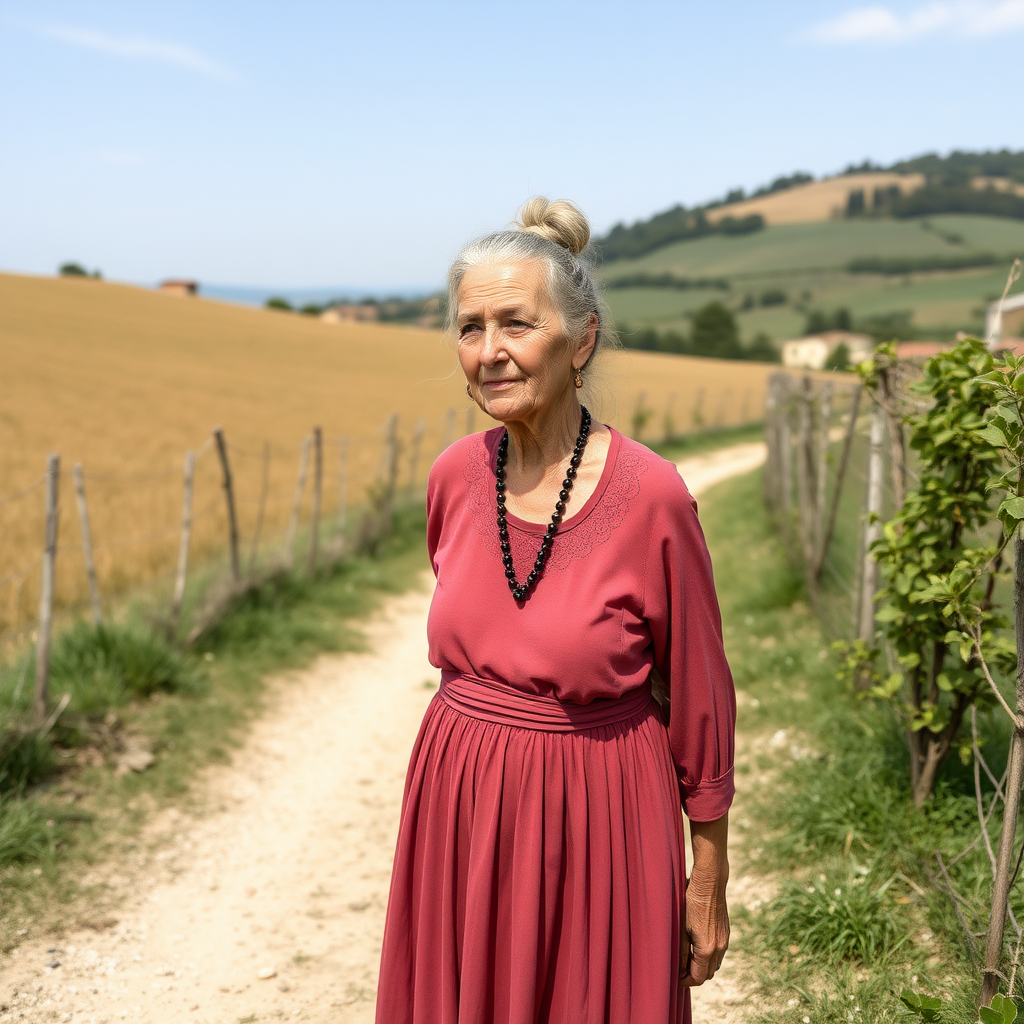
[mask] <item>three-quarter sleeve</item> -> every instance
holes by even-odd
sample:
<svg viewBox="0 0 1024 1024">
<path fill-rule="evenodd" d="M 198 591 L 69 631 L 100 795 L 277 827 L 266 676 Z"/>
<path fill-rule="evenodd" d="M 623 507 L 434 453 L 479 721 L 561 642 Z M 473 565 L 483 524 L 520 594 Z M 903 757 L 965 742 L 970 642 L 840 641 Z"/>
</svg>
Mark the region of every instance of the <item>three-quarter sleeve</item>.
<svg viewBox="0 0 1024 1024">
<path fill-rule="evenodd" d="M 715 590 L 710 557 L 697 515 L 696 504 L 677 473 L 674 480 L 667 482 L 652 534 L 646 569 L 644 606 L 654 645 L 654 666 L 669 689 L 671 701 L 669 740 L 679 780 L 683 811 L 694 821 L 714 821 L 728 811 L 734 792 L 733 764 L 736 703 L 732 677 L 725 654 L 720 611 Z"/>
</svg>

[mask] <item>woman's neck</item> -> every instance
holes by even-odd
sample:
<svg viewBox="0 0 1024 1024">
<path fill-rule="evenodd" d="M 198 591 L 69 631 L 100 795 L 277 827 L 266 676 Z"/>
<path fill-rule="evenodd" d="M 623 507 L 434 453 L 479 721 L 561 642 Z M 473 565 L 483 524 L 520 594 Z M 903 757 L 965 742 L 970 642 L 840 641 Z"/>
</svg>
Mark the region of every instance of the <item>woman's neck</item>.
<svg viewBox="0 0 1024 1024">
<path fill-rule="evenodd" d="M 574 395 L 569 395 L 567 399 L 540 416 L 525 420 L 506 423 L 509 435 L 508 465 L 521 479 L 540 478 L 567 461 L 572 452 L 579 434 L 581 421 L 581 406 Z"/>
</svg>

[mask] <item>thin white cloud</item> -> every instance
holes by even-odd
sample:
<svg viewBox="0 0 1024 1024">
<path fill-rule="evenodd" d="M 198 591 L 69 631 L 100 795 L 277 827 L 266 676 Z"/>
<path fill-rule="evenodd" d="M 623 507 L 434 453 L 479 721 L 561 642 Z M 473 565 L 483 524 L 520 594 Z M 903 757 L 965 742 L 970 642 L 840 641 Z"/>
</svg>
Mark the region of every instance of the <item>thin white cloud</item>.
<svg viewBox="0 0 1024 1024">
<path fill-rule="evenodd" d="M 228 81 L 233 80 L 237 77 L 230 69 L 193 48 L 141 35 L 116 35 L 101 31 L 60 24 L 45 24 L 22 22 L 24 28 L 38 35 L 71 45 L 121 57 L 172 64 L 206 76 Z"/>
<path fill-rule="evenodd" d="M 927 35 L 941 33 L 960 38 L 983 37 L 1024 28 L 1024 0 L 937 0 L 903 14 L 895 12 L 890 7 L 876 6 L 851 9 L 834 19 L 821 22 L 807 29 L 801 36 L 804 41 L 827 44 L 895 44 L 909 42 Z"/>
</svg>

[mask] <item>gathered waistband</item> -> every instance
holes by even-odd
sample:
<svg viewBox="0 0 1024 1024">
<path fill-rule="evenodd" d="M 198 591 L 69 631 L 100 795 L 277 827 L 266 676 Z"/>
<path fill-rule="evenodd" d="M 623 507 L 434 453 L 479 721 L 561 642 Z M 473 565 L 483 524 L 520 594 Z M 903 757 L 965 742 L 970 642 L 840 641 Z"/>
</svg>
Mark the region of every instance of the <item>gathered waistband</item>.
<svg viewBox="0 0 1024 1024">
<path fill-rule="evenodd" d="M 650 686 L 644 685 L 619 698 L 602 698 L 585 705 L 559 699 L 549 696 L 525 693 L 507 684 L 453 671 L 442 671 L 439 696 L 450 707 L 471 717 L 497 724 L 554 732 L 573 732 L 623 722 L 645 711 L 652 702 Z"/>
</svg>

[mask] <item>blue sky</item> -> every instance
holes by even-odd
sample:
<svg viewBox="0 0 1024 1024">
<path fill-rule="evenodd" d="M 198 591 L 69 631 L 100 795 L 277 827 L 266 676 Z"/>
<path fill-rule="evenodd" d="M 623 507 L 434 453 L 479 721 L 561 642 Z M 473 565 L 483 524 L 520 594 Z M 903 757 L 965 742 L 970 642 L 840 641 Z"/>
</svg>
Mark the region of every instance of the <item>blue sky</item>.
<svg viewBox="0 0 1024 1024">
<path fill-rule="evenodd" d="M 796 0 L 720 3 L 660 2 L 342 3 L 193 0 L 134 2 L 0 0 L 0 268 L 50 274 L 62 260 L 76 259 L 114 279 L 149 282 L 171 274 L 230 284 L 287 288 L 428 289 L 438 285 L 449 257 L 468 236 L 504 225 L 528 195 L 574 198 L 599 230 L 681 203 L 691 204 L 798 169 L 822 175 L 868 157 L 878 161 L 955 148 L 1024 148 L 1019 86 L 1024 0 L 913 0 L 880 5 Z"/>
</svg>

